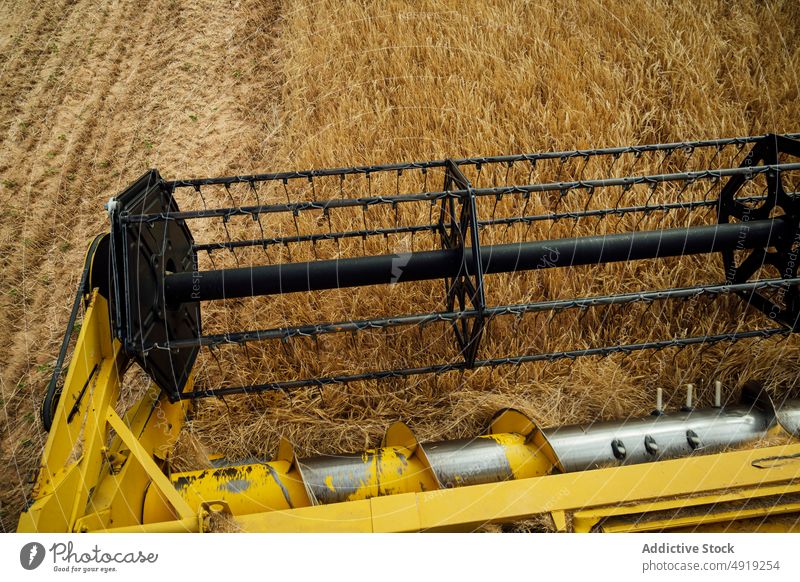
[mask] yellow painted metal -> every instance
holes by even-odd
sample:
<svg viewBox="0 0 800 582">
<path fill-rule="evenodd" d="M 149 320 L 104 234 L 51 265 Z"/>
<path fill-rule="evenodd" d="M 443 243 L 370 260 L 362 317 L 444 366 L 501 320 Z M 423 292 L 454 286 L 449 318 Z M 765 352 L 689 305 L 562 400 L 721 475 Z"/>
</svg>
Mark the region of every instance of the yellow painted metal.
<svg viewBox="0 0 800 582">
<path fill-rule="evenodd" d="M 196 514 L 174 488 L 169 480 L 156 464 L 151 455 L 141 444 L 114 410 L 110 408 L 107 412 L 107 419 L 109 423 L 142 466 L 152 481 L 165 496 L 174 509 L 180 519 L 186 519 Z"/>
<path fill-rule="evenodd" d="M 526 476 L 534 476 L 551 472 L 563 472 L 564 468 L 547 438 L 534 420 L 516 409 L 506 408 L 497 412 L 489 424 L 488 431 L 489 435 L 496 434 L 511 434 L 524 436 L 527 448 L 538 458 L 532 462 L 533 466 L 541 466 L 540 471 Z"/>
<path fill-rule="evenodd" d="M 478 527 L 486 523 L 522 520 L 542 513 L 584 511 L 594 508 L 611 508 L 626 502 L 636 511 L 635 505 L 653 500 L 682 507 L 690 497 L 703 496 L 713 500 L 735 487 L 740 497 L 758 497 L 763 487 L 782 486 L 788 491 L 800 494 L 800 445 L 782 446 L 693 457 L 656 463 L 612 468 L 426 492 L 404 494 L 322 506 L 260 513 L 234 517 L 242 530 L 282 532 L 295 531 L 333 532 L 340 531 L 444 531 Z M 754 466 L 766 458 L 782 459 L 768 468 Z M 769 515 L 769 505 L 765 505 L 763 515 Z M 392 526 L 392 515 L 399 526 Z"/>
<path fill-rule="evenodd" d="M 163 521 L 174 519 L 174 513 L 165 495 L 159 492 L 158 487 L 152 487 L 150 475 L 117 435 L 109 448 L 109 455 L 128 458 L 118 470 L 105 473 L 93 494 L 87 509 L 87 515 L 79 519 L 75 529 L 79 531 L 86 531 L 140 525 L 142 518 L 142 508 L 145 502 L 145 496 L 159 501 L 160 515 L 152 521 Z M 134 405 L 125 416 L 125 422 L 136 439 L 161 468 L 166 466 L 172 448 L 182 427 L 189 405 L 189 400 L 171 404 L 154 383 L 139 402 Z M 192 379 L 190 377 L 187 390 L 191 388 Z"/>
<path fill-rule="evenodd" d="M 565 511 L 554 511 L 550 513 L 553 524 L 555 531 L 560 532 L 566 532 L 569 528 Z"/>
<path fill-rule="evenodd" d="M 309 497 L 302 473 L 302 462 L 293 459 L 176 473 L 170 476 L 171 483 L 194 512 L 199 512 L 203 504 L 216 503 L 224 504 L 234 516 L 303 507 L 314 504 L 314 500 Z M 436 490 L 440 487 L 420 447 L 405 440 L 411 448 L 392 445 L 366 451 L 360 455 L 361 468 L 356 472 L 364 477 L 359 488 L 348 495 L 346 501 L 350 502 L 400 494 Z M 552 463 L 520 434 L 499 434 L 480 437 L 492 440 L 502 447 L 516 480 L 548 474 L 552 469 Z M 144 523 L 151 523 L 170 518 L 170 514 L 165 512 L 163 501 L 152 493 L 147 495 L 144 505 Z M 331 494 L 336 492 L 337 482 L 335 473 L 324 477 L 324 482 Z"/>
<path fill-rule="evenodd" d="M 793 512 L 800 499 L 800 481 L 787 484 L 716 492 L 709 495 L 697 495 L 681 498 L 651 500 L 643 503 L 634 503 L 576 511 L 573 515 L 573 526 L 576 531 L 590 531 L 595 528 L 611 532 L 656 531 L 680 527 L 687 524 L 698 525 L 702 523 L 728 522 L 753 516 Z"/>
<path fill-rule="evenodd" d="M 376 531 L 373 525 L 372 506 L 373 499 L 325 505 L 312 506 L 288 510 L 259 513 L 240 516 L 236 516 L 235 522 L 243 532 L 292 532 L 303 533 L 326 532 L 354 533 L 371 532 Z M 409 531 L 416 531 L 420 528 L 416 527 Z M 398 531 L 393 529 L 389 531 Z"/>
<path fill-rule="evenodd" d="M 550 474 L 554 469 L 554 464 L 548 454 L 540 448 L 539 444 L 521 434 L 513 433 L 501 433 L 480 437 L 493 440 L 501 446 L 504 452 L 515 479 L 522 479 Z"/>
<path fill-rule="evenodd" d="M 170 478 L 172 488 L 192 509 L 193 513 L 198 513 L 204 503 L 224 503 L 234 515 L 307 506 L 311 505 L 303 482 L 298 472 L 291 462 L 279 460 L 273 462 L 232 467 L 226 467 L 179 473 L 174 473 Z M 152 491 L 146 496 L 143 514 L 144 524 L 163 520 L 163 503 Z"/>
<path fill-rule="evenodd" d="M 201 516 L 192 517 L 180 520 L 166 521 L 144 525 L 139 524 L 127 526 L 110 528 L 98 528 L 94 530 L 86 530 L 95 533 L 198 533 L 202 531 L 201 526 Z"/>
<path fill-rule="evenodd" d="M 396 495 L 370 499 L 371 527 L 371 532 L 382 533 L 414 532 L 419 531 L 419 515 L 416 503 L 416 495 L 412 493 Z"/>
<path fill-rule="evenodd" d="M 72 526 L 83 513 L 91 490 L 96 486 L 104 460 L 103 449 L 105 445 L 105 413 L 111 403 L 116 401 L 119 388 L 119 371 L 124 362 L 119 342 L 112 340 L 106 299 L 95 290 L 91 295 L 44 452 L 43 459 L 32 494 L 35 501 L 20 517 L 18 531 L 25 532 L 45 531 L 49 532 L 70 531 Z"/>
</svg>

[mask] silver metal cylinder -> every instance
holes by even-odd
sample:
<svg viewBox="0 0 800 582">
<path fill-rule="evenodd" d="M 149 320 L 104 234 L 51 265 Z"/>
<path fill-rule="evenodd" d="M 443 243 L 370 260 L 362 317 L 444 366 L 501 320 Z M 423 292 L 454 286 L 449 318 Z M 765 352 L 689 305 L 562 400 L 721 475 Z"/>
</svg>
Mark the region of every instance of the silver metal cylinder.
<svg viewBox="0 0 800 582">
<path fill-rule="evenodd" d="M 306 458 L 298 460 L 298 466 L 307 490 L 313 504 L 326 504 L 347 501 L 363 487 L 375 482 L 380 490 L 380 458 L 375 458 L 380 454 L 379 449 L 362 453 L 351 453 L 332 456 L 324 455 Z M 406 457 L 399 452 L 400 462 L 407 462 Z"/>
<path fill-rule="evenodd" d="M 731 407 L 690 410 L 652 415 L 647 417 L 542 429 L 541 433 L 550 444 L 554 458 L 548 453 L 548 472 L 551 462 L 567 472 L 587 470 L 608 466 L 642 463 L 689 455 L 696 451 L 709 451 L 760 439 L 776 422 L 772 400 L 762 398 L 749 403 Z M 298 466 L 312 502 L 324 504 L 388 494 L 409 490 L 407 480 L 411 479 L 410 490 L 426 490 L 441 487 L 457 487 L 504 481 L 515 478 L 515 469 L 510 463 L 521 463 L 495 435 L 477 438 L 419 444 L 411 448 L 392 446 L 359 453 L 298 459 Z M 800 400 L 783 402 L 777 413 L 783 427 L 800 435 Z M 527 439 L 516 434 L 520 445 L 533 459 L 541 448 L 530 434 Z"/>
<path fill-rule="evenodd" d="M 784 430 L 796 438 L 800 437 L 800 399 L 792 399 L 776 402 L 775 404 L 777 420 Z"/>
<path fill-rule="evenodd" d="M 492 439 L 483 438 L 425 443 L 424 450 L 431 467 L 438 480 L 443 487 L 456 487 L 479 484 L 497 482 L 513 478 L 513 473 L 507 457 L 502 446 Z"/>
<path fill-rule="evenodd" d="M 736 406 L 723 409 L 706 409 L 680 412 L 642 418 L 549 428 L 542 430 L 566 472 L 594 469 L 605 466 L 642 463 L 661 459 L 688 455 L 696 450 L 711 450 L 755 440 L 764 435 L 773 423 L 774 415 L 754 407 Z"/>
<path fill-rule="evenodd" d="M 408 464 L 413 461 L 399 450 L 375 449 L 367 452 L 332 456 L 323 455 L 298 460 L 300 470 L 308 492 L 315 503 L 325 504 L 346 501 L 365 487 L 371 487 L 380 492 L 389 492 L 393 487 L 392 480 L 407 474 L 418 479 L 423 478 L 421 466 L 416 469 Z M 436 442 L 419 445 L 422 450 L 439 486 L 448 488 L 503 481 L 515 476 L 502 446 L 493 438 L 478 438 Z"/>
</svg>

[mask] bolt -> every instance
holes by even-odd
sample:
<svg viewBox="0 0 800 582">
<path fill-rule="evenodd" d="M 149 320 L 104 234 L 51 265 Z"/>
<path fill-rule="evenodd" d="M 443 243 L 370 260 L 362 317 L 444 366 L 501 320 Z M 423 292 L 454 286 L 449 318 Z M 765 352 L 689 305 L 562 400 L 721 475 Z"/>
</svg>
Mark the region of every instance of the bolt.
<svg viewBox="0 0 800 582">
<path fill-rule="evenodd" d="M 650 435 L 646 435 L 644 441 L 646 450 L 649 454 L 653 455 L 657 455 L 659 450 L 658 445 L 654 438 Z"/>
<path fill-rule="evenodd" d="M 692 450 L 695 450 L 701 447 L 701 441 L 699 437 L 696 432 L 692 430 L 688 430 L 686 434 L 687 441 Z"/>
<path fill-rule="evenodd" d="M 663 392 L 662 388 L 656 388 L 656 403 L 655 408 L 651 414 L 654 416 L 659 416 L 663 415 Z"/>
</svg>

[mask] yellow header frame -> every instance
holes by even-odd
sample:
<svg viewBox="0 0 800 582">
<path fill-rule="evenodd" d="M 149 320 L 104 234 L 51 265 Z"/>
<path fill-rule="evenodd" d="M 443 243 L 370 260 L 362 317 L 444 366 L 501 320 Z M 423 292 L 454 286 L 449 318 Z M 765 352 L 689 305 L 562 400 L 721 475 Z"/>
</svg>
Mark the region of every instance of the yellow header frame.
<svg viewBox="0 0 800 582">
<path fill-rule="evenodd" d="M 231 528 L 251 532 L 392 532 L 472 530 L 489 523 L 512 522 L 546 514 L 556 531 L 607 531 L 722 530 L 740 527 L 786 531 L 797 531 L 800 518 L 800 444 L 719 453 L 644 464 L 573 473 L 530 476 L 490 484 L 399 493 L 337 503 L 265 511 L 245 505 L 232 514 L 224 501 L 214 498 L 213 487 L 188 501 L 168 475 L 169 457 L 189 410 L 189 402 L 170 403 L 155 384 L 122 417 L 115 408 L 118 404 L 122 374 L 127 364 L 119 342 L 112 338 L 108 302 L 95 288 L 88 298 L 86 311 L 32 494 L 33 504 L 19 516 L 19 532 L 207 532 L 212 512 L 228 513 Z M 145 519 L 145 500 L 156 500 L 158 520 Z M 277 456 L 290 467 L 293 461 L 290 446 Z"/>
</svg>

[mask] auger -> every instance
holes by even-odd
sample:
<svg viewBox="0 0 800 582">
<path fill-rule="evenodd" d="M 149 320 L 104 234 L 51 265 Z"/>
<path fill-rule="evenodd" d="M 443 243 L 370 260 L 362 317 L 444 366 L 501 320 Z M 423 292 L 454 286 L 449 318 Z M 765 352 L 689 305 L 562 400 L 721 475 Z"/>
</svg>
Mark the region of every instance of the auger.
<svg viewBox="0 0 800 582">
<path fill-rule="evenodd" d="M 396 382 L 418 376 L 749 340 L 788 339 L 798 328 L 800 297 L 797 256 L 800 245 L 800 200 L 793 189 L 800 171 L 800 135 L 766 136 L 188 180 L 166 181 L 152 169 L 106 205 L 112 228 L 92 243 L 70 321 L 41 412 L 50 433 L 30 505 L 20 518 L 19 531 L 204 531 L 214 513 L 227 514 L 236 529 L 259 531 L 411 531 L 466 528 L 548 514 L 555 529 L 619 531 L 727 527 L 755 517 L 776 528 L 797 528 L 800 444 L 751 448 L 767 435 L 800 436 L 800 402 L 789 387 L 778 397 L 754 380 L 742 379 L 740 400 L 723 399 L 718 383 L 713 407 L 694 408 L 691 389 L 681 411 L 665 413 L 661 397 L 650 417 L 546 428 L 516 410 L 502 410 L 491 421 L 485 437 L 420 444 L 407 424 L 391 425 L 379 447 L 358 454 L 302 457 L 284 440 L 273 458 L 244 464 L 217 458 L 212 468 L 172 473 L 169 454 L 195 399 L 370 382 Z M 442 324 L 452 328 L 457 358 L 347 373 L 275 379 L 241 386 L 197 375 L 197 362 L 221 347 L 247 349 L 247 345 Z M 511 318 L 702 300 L 716 302 L 729 295 L 742 305 L 735 328 L 654 338 L 641 328 L 641 341 L 548 348 L 536 342 L 528 353 L 486 353 L 495 322 Z M 273 296 L 443 280 L 443 310 L 203 334 L 203 314 L 208 304 L 233 308 L 238 300 L 267 301 Z M 539 300 L 490 305 L 488 284 L 493 276 L 700 258 L 721 256 L 722 281 L 581 297 L 541 296 Z M 115 410 L 124 370 L 135 360 L 153 382 L 150 390 L 121 417 Z M 71 331 L 82 306 L 84 319 L 63 380 Z M 405 236 L 428 248 L 390 248 Z M 303 245 L 310 260 L 293 260 L 291 248 Z M 431 190 L 427 183 L 438 173 L 443 188 Z M 230 201 L 226 206 L 209 207 L 208 199 Z M 575 226 L 590 223 L 595 231 L 587 235 Z M 369 225 L 368 215 L 377 215 L 380 226 Z M 357 195 L 344 195 L 352 182 Z"/>
</svg>

